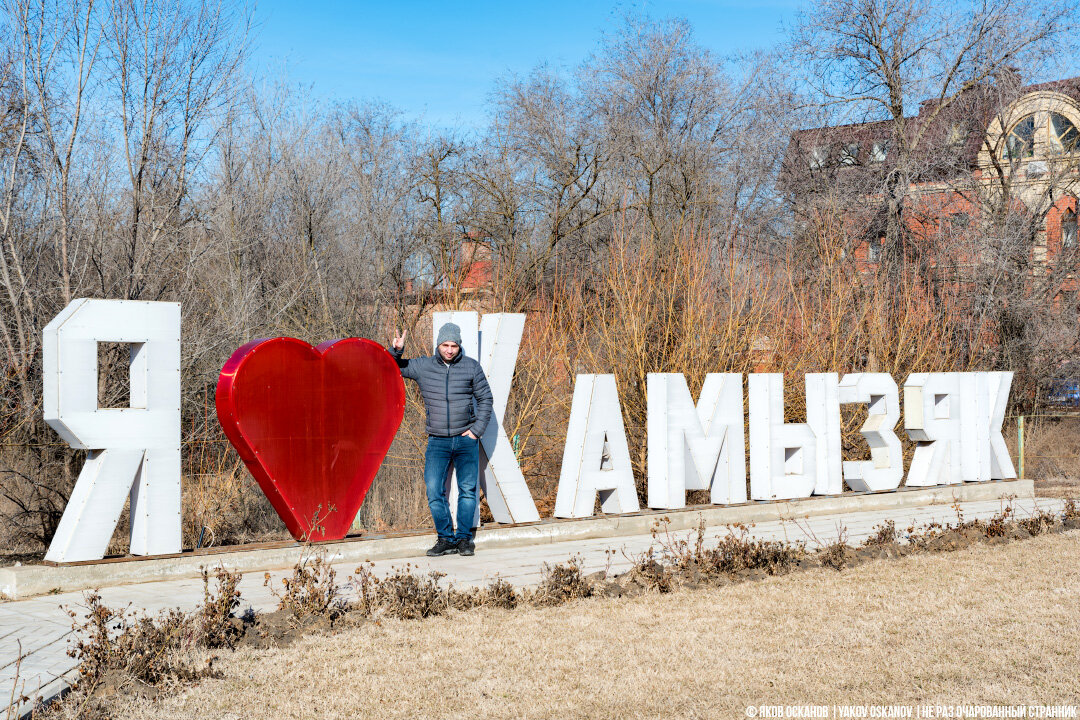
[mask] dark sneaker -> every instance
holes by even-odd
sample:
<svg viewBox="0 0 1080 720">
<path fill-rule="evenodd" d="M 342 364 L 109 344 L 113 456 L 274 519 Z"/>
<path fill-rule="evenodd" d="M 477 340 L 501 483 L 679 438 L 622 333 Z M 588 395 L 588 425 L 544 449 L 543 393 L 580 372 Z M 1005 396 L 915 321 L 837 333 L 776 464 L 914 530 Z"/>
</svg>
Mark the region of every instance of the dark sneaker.
<svg viewBox="0 0 1080 720">
<path fill-rule="evenodd" d="M 458 545 L 452 541 L 441 538 L 440 537 L 436 544 L 425 553 L 429 556 L 439 556 L 456 553 L 458 552 Z"/>
<path fill-rule="evenodd" d="M 465 556 L 473 556 L 475 551 L 475 546 L 473 542 L 467 538 L 463 538 L 457 542 L 456 546 L 458 554 Z"/>
</svg>

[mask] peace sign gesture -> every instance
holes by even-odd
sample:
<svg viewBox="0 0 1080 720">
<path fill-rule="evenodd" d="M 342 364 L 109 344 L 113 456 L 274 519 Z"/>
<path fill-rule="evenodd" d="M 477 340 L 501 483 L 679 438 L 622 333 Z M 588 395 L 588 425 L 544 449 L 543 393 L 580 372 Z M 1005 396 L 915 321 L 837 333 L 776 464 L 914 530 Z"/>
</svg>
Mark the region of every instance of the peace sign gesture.
<svg viewBox="0 0 1080 720">
<path fill-rule="evenodd" d="M 392 339 L 391 343 L 393 348 L 397 350 L 403 349 L 405 341 L 407 334 L 407 330 L 403 332 L 399 329 L 396 336 Z"/>
</svg>

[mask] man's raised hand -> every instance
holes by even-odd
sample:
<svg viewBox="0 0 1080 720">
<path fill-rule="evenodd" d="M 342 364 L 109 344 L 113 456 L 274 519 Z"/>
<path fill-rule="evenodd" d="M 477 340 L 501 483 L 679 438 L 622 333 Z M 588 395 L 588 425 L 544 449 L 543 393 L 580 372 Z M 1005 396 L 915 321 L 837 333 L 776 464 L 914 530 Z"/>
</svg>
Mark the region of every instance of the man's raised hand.
<svg viewBox="0 0 1080 720">
<path fill-rule="evenodd" d="M 391 343 L 393 348 L 397 350 L 403 349 L 405 341 L 407 334 L 407 330 L 403 332 L 399 329 L 396 336 L 392 339 Z"/>
</svg>

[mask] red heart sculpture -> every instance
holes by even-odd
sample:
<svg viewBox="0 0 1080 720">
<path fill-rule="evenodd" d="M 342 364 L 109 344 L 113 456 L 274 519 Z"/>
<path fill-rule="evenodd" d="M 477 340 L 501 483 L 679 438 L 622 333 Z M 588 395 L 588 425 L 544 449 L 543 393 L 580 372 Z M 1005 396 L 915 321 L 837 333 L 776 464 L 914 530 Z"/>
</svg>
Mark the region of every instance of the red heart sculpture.
<svg viewBox="0 0 1080 720">
<path fill-rule="evenodd" d="M 327 342 L 315 347 L 298 339 L 285 337 L 252 341 L 235 351 L 220 373 L 216 394 L 217 415 L 225 433 L 296 540 L 342 539 L 346 534 L 404 417 L 405 389 L 396 363 L 383 347 L 369 339 L 353 338 Z"/>
</svg>

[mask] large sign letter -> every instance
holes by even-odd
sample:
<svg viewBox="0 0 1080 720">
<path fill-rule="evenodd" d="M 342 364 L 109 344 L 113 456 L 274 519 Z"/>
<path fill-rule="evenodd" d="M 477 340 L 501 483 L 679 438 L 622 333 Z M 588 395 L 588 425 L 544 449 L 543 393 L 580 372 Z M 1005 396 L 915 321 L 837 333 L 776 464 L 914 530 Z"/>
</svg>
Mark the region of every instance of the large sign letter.
<svg viewBox="0 0 1080 720">
<path fill-rule="evenodd" d="M 961 421 L 960 394 L 961 385 L 959 373 L 916 373 L 909 376 L 904 385 L 904 406 L 905 426 L 911 439 L 917 442 L 908 472 L 907 486 L 927 486 L 962 483 L 960 441 Z"/>
<path fill-rule="evenodd" d="M 486 314 L 479 320 L 476 312 L 456 311 L 433 313 L 433 344 L 441 325 L 451 321 L 461 328 L 464 354 L 480 361 L 493 395 L 492 418 L 481 440 L 479 483 L 494 519 L 501 523 L 520 523 L 540 520 L 539 514 L 503 425 L 503 420 L 511 387 L 526 316 L 522 314 Z M 451 479 L 449 498 L 451 509 L 456 518 L 456 481 Z M 479 502 L 473 524 L 479 525 Z"/>
<path fill-rule="evenodd" d="M 568 426 L 554 516 L 568 518 L 592 516 L 598 493 L 603 513 L 623 513 L 639 511 L 639 505 L 614 375 L 598 375 L 585 374 L 577 376 Z"/>
<path fill-rule="evenodd" d="M 843 491 L 841 422 L 840 414 L 839 381 L 837 373 L 810 373 L 805 376 L 807 424 L 815 434 L 816 452 L 816 481 L 813 493 L 819 495 L 840 495 Z"/>
<path fill-rule="evenodd" d="M 686 490 L 711 490 L 710 500 L 714 505 L 746 502 L 745 440 L 743 421 L 742 375 L 711 373 L 706 376 L 698 403 L 694 405 L 684 375 L 676 373 L 650 373 L 647 377 L 648 495 L 649 507 L 671 509 L 686 507 Z"/>
<path fill-rule="evenodd" d="M 45 557 L 54 563 L 102 559 L 123 508 L 125 498 L 130 495 L 130 553 L 140 555 L 175 553 L 181 551 L 180 416 L 180 307 L 178 303 L 75 299 L 45 327 L 43 336 L 44 418 L 72 447 L 90 451 Z M 130 408 L 98 408 L 98 342 L 130 343 Z"/>
<path fill-rule="evenodd" d="M 878 491 L 896 489 L 903 478 L 902 448 L 900 439 L 894 430 L 900 416 L 899 394 L 896 382 L 889 373 L 854 373 L 845 375 L 839 387 L 840 400 L 842 404 L 868 404 L 868 416 L 860 430 L 870 449 L 871 457 L 869 461 L 844 461 L 843 474 L 848 485 L 855 491 Z"/>
<path fill-rule="evenodd" d="M 816 437 L 810 426 L 804 423 L 784 423 L 783 374 L 749 374 L 750 487 L 751 497 L 756 500 L 787 499 L 809 497 L 817 486 L 816 453 Z"/>
<path fill-rule="evenodd" d="M 985 418 L 989 425 L 990 459 L 991 479 L 1016 479 L 1017 474 L 1003 436 L 1002 431 L 1013 376 L 1013 372 L 987 372 L 988 400 L 985 409 Z"/>
<path fill-rule="evenodd" d="M 1011 372 L 970 372 L 960 374 L 961 400 L 960 435 L 961 473 L 964 481 L 988 481 L 992 479 L 1016 478 L 1016 473 L 1001 431 L 1007 406 L 1012 377 Z"/>
</svg>

